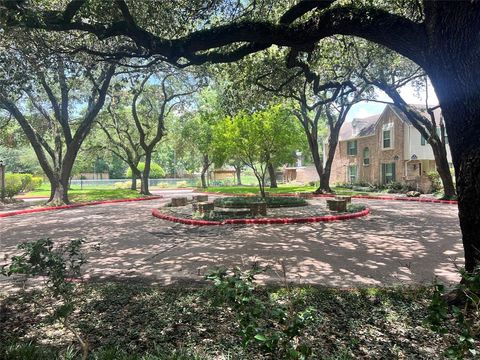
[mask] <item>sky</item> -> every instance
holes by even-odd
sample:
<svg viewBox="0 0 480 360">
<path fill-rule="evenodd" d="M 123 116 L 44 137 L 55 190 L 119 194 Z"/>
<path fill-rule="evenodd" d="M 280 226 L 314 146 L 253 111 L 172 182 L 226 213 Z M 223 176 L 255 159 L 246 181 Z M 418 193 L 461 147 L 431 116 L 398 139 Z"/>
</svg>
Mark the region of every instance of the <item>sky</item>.
<svg viewBox="0 0 480 360">
<path fill-rule="evenodd" d="M 347 116 L 347 121 L 351 121 L 354 118 L 362 118 L 381 113 L 386 105 L 381 103 L 371 102 L 362 102 L 354 105 Z M 406 85 L 400 89 L 400 93 L 407 103 L 414 104 L 425 104 L 425 90 L 420 94 L 417 93 L 411 85 Z M 431 106 L 438 105 L 438 99 L 431 84 L 429 84 L 428 91 L 428 104 Z M 377 90 L 377 100 L 391 102 L 391 99 L 386 94 L 379 90 Z"/>
</svg>

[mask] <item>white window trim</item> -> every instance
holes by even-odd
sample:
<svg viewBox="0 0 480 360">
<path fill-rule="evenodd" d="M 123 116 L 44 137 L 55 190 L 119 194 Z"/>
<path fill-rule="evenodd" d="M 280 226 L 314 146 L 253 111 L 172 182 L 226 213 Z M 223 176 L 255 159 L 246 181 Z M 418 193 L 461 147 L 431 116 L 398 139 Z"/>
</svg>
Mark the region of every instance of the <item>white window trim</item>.
<svg viewBox="0 0 480 360">
<path fill-rule="evenodd" d="M 392 123 L 387 123 L 389 124 L 384 124 L 383 128 L 382 126 L 381 140 L 382 150 L 390 150 L 394 149 L 394 127 Z M 384 147 L 384 131 L 390 131 L 390 147 Z"/>
</svg>

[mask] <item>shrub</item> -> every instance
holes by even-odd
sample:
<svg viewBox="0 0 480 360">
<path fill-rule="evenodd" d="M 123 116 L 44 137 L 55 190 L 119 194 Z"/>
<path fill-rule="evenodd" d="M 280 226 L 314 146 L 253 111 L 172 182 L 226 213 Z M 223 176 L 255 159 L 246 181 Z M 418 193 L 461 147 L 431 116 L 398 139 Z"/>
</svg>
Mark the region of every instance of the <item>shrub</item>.
<svg viewBox="0 0 480 360">
<path fill-rule="evenodd" d="M 33 190 L 32 189 L 33 183 L 32 185 L 33 180 L 33 176 L 30 174 L 20 174 L 21 176 L 22 188 L 22 192 Z"/>
<path fill-rule="evenodd" d="M 180 182 L 176 182 L 176 187 L 179 188 L 184 188 L 188 187 L 188 185 L 186 181 L 178 181 Z"/>
<path fill-rule="evenodd" d="M 160 165 L 155 163 L 151 163 L 150 170 L 150 178 L 161 178 L 165 176 L 165 171 Z M 140 162 L 137 167 L 140 171 L 143 171 L 145 167 L 145 163 L 144 162 Z M 126 177 L 131 178 L 132 176 L 132 172 L 130 168 L 128 168 L 126 172 Z"/>
<path fill-rule="evenodd" d="M 214 205 L 219 207 L 232 208 L 248 208 L 251 203 L 258 202 L 266 202 L 268 207 L 270 208 L 287 207 L 304 206 L 308 204 L 306 200 L 302 198 L 297 197 L 279 196 L 271 196 L 264 198 L 257 196 L 240 196 L 238 197 L 226 197 L 218 198 L 214 200 Z"/>
<path fill-rule="evenodd" d="M 458 359 L 471 358 L 477 358 L 478 354 L 476 347 L 476 337 L 478 339 L 480 318 L 480 270 L 478 267 L 473 273 L 469 273 L 462 269 L 459 270 L 462 280 L 453 291 L 448 292 L 442 284 L 435 283 L 431 301 L 428 308 L 429 312 L 425 321 L 434 332 L 441 334 L 452 333 L 452 322 L 456 329 L 458 334 L 451 345 L 446 350 L 444 355 L 448 358 Z M 445 296 L 454 294 L 457 298 L 456 305 L 449 306 Z M 462 307 L 456 306 L 462 302 Z"/>
<path fill-rule="evenodd" d="M 432 171 L 428 173 L 427 172 L 427 177 L 428 177 L 432 185 L 432 191 L 435 192 L 439 191 L 442 189 L 442 185 L 439 173 L 436 171 Z"/>
<path fill-rule="evenodd" d="M 52 319 L 62 322 L 63 326 L 74 334 L 82 349 L 83 354 L 81 359 L 87 359 L 88 355 L 88 344 L 70 324 L 70 316 L 74 313 L 77 302 L 75 294 L 75 284 L 70 281 L 71 278 L 79 277 L 81 273 L 81 268 L 86 261 L 81 249 L 84 240 L 73 240 L 68 243 L 54 247 L 53 241 L 47 238 L 38 240 L 33 242 L 26 242 L 18 245 L 18 249 L 24 251 L 19 255 L 13 256 L 10 264 L 3 266 L 0 273 L 5 276 L 18 275 L 24 275 L 26 278 L 39 276 L 44 277 L 45 281 L 44 285 L 52 300 L 52 304 L 48 304 L 46 310 L 51 310 L 51 315 Z"/>
<path fill-rule="evenodd" d="M 12 198 L 17 195 L 21 192 L 26 192 L 31 191 L 41 186 L 44 180 L 40 177 L 35 177 L 31 174 L 27 174 L 7 173 L 5 176 L 5 193 L 8 198 Z"/>
<path fill-rule="evenodd" d="M 130 181 L 126 181 L 124 182 L 118 182 L 114 183 L 114 188 L 117 189 L 129 189 L 131 185 L 131 183 Z"/>
<path fill-rule="evenodd" d="M 347 212 L 352 213 L 354 213 L 362 211 L 366 209 L 366 205 L 362 204 L 349 204 L 347 207 Z"/>
<path fill-rule="evenodd" d="M 215 293 L 214 302 L 225 305 L 231 308 L 237 320 L 244 347 L 257 346 L 275 359 L 305 359 L 311 355 L 311 350 L 302 338 L 302 331 L 314 317 L 315 309 L 311 307 L 299 309 L 304 304 L 295 297 L 295 293 L 287 284 L 285 267 L 282 263 L 286 288 L 275 297 L 264 296 L 256 289 L 255 276 L 265 270 L 253 265 L 251 270 L 245 271 L 235 268 L 230 271 L 223 269 L 214 271 L 207 275 L 207 279 L 213 282 Z"/>
<path fill-rule="evenodd" d="M 23 184 L 22 181 L 23 175 L 21 174 L 16 174 L 8 173 L 6 174 L 5 175 L 5 193 L 6 197 L 12 199 L 13 197 L 21 192 L 23 188 Z"/>
<path fill-rule="evenodd" d="M 156 186 L 160 188 L 168 188 L 169 186 L 170 185 L 166 182 L 161 182 L 156 185 Z"/>
<path fill-rule="evenodd" d="M 34 176 L 33 178 L 32 176 L 32 189 L 30 190 L 34 190 L 37 189 L 42 186 L 43 182 L 43 178 L 38 176 Z"/>
</svg>

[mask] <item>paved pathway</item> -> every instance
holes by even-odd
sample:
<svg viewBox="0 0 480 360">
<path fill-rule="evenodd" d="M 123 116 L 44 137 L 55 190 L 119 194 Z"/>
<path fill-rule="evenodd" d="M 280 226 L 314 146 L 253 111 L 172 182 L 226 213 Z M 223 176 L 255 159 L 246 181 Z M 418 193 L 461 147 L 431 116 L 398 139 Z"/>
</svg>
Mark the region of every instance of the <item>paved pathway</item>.
<svg viewBox="0 0 480 360">
<path fill-rule="evenodd" d="M 355 202 L 368 204 L 372 211 L 368 217 L 339 222 L 283 225 L 248 225 L 197 227 L 168 222 L 152 217 L 149 210 L 165 203 L 175 192 L 164 192 L 166 199 L 141 202 L 102 205 L 66 210 L 23 215 L 0 219 L 0 263 L 13 254 L 19 242 L 47 237 L 60 241 L 84 237 L 89 262 L 86 271 L 88 276 L 94 278 L 125 277 L 167 284 L 201 279 L 206 270 L 217 265 L 239 265 L 248 266 L 254 261 L 272 266 L 265 277 L 265 281 L 279 281 L 280 262 L 286 263 L 289 279 L 296 282 L 330 285 L 342 287 L 420 282 L 431 282 L 436 275 L 442 282 L 458 281 L 454 264 L 462 265 L 462 246 L 456 206 L 424 203 L 354 199 Z M 8 290 L 11 285 L 5 278 L 0 278 L 0 286 Z"/>
</svg>

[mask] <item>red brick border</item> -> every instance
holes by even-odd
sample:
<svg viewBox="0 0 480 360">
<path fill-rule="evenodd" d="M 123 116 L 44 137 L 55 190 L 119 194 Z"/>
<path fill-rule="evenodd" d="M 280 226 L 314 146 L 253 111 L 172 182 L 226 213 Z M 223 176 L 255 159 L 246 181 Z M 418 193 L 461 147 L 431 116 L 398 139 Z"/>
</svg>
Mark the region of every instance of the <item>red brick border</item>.
<svg viewBox="0 0 480 360">
<path fill-rule="evenodd" d="M 311 217 L 293 218 L 265 218 L 243 219 L 229 219 L 221 221 L 197 220 L 177 217 L 165 214 L 157 209 L 152 209 L 152 214 L 153 216 L 161 219 L 184 224 L 191 225 L 205 226 L 212 225 L 244 224 L 285 224 L 302 223 L 325 222 L 353 219 L 365 216 L 369 214 L 370 210 L 367 208 L 359 212 L 346 214 Z"/>
<path fill-rule="evenodd" d="M 102 201 L 98 201 L 82 203 L 66 205 L 59 206 L 38 208 L 21 210 L 5 212 L 0 214 L 0 218 L 8 217 L 13 216 L 25 214 L 42 212 L 47 211 L 51 211 L 65 209 L 77 208 L 87 206 L 125 202 L 131 202 L 152 200 L 161 199 L 164 197 L 162 196 L 153 196 L 151 197 L 142 198 L 122 199 L 118 199 Z"/>
</svg>

